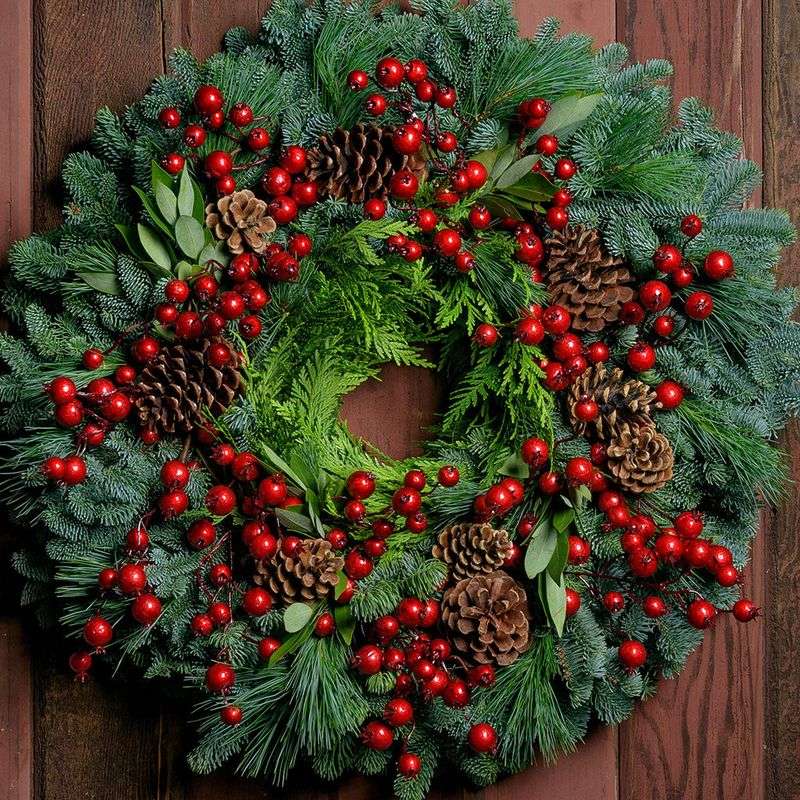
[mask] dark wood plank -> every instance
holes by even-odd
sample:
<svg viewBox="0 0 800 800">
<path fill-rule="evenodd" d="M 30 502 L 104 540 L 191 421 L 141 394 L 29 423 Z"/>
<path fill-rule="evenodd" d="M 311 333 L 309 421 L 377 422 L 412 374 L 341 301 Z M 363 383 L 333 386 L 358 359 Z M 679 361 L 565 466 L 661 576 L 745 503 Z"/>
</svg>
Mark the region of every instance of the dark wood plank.
<svg viewBox="0 0 800 800">
<path fill-rule="evenodd" d="M 800 800 L 800 777 L 797 766 L 800 755 L 800 697 L 797 690 L 800 685 L 800 620 L 796 610 L 800 587 L 800 573 L 797 568 L 800 550 L 797 533 L 800 522 L 800 426 L 794 422 L 781 439 L 782 447 L 791 454 L 790 469 L 794 484 L 790 495 L 773 516 L 767 520 L 766 573 L 768 603 L 766 607 L 766 796 L 772 800 Z M 800 35 L 800 8 L 789 0 L 767 0 L 764 4 L 763 39 L 764 78 L 763 83 L 764 113 L 763 125 L 765 171 L 764 194 L 767 205 L 788 208 L 795 223 L 800 222 L 800 133 L 800 92 L 798 88 L 800 70 L 795 47 Z M 795 245 L 783 260 L 779 276 L 781 283 L 796 285 L 800 282 L 800 247 Z"/>
<path fill-rule="evenodd" d="M 140 97 L 163 64 L 158 4 L 147 0 L 110 4 L 97 0 L 34 0 L 34 99 L 35 103 L 34 222 L 36 228 L 48 228 L 59 221 L 60 196 L 58 178 L 63 157 L 91 133 L 95 108 L 105 104 L 117 109 Z M 148 800 L 158 796 L 158 738 L 160 707 L 155 688 L 127 687 L 122 683 L 100 680 L 83 687 L 74 683 L 65 667 L 67 650 L 38 635 L 35 650 L 35 796 L 44 800 L 59 800 L 77 797 L 121 797 Z"/>
<path fill-rule="evenodd" d="M 657 697 L 640 707 L 634 717 L 621 728 L 620 797 L 639 799 L 646 785 L 650 796 L 665 798 L 707 797 L 724 798 L 762 797 L 764 769 L 763 756 L 764 715 L 762 702 L 764 625 L 738 626 L 727 618 L 720 621 L 677 681 L 663 682 Z M 618 0 L 618 33 L 638 60 L 664 56 L 675 63 L 674 91 L 677 97 L 696 95 L 714 107 L 719 124 L 743 137 L 747 156 L 759 162 L 761 155 L 760 110 L 760 34 L 761 6 L 753 0 L 736 3 L 695 2 L 691 0 L 662 3 L 652 0 Z M 745 578 L 745 591 L 761 602 L 763 597 L 763 543 L 759 540 L 754 548 L 752 564 Z"/>
<path fill-rule="evenodd" d="M 32 223 L 32 172 L 31 165 L 33 121 L 32 116 L 32 8 L 30 2 L 15 3 L 10 0 L 0 2 L 0 71 L 6 78 L 0 85 L 0 106 L 7 110 L 7 129 L 0 142 L 0 256 L 4 268 L 7 249 L 12 242 L 30 232 Z M 4 523 L 0 534 L 1 616 L 0 621 L 0 792 L 11 800 L 31 800 L 33 784 L 33 707 L 32 672 L 28 645 L 22 623 L 16 613 L 20 581 L 10 574 L 9 556 L 19 541 L 21 532 Z"/>
</svg>

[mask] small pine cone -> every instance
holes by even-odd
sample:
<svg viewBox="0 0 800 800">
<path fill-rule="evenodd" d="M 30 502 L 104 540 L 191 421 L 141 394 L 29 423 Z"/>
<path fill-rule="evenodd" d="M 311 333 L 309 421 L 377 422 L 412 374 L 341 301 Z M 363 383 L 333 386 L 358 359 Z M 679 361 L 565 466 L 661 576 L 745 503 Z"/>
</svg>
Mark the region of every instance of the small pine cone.
<svg viewBox="0 0 800 800">
<path fill-rule="evenodd" d="M 565 307 L 573 316 L 572 326 L 575 330 L 596 332 L 617 321 L 622 305 L 634 297 L 634 277 L 622 259 L 609 254 L 605 249 L 599 231 L 576 226 L 569 226 L 565 231 L 553 231 L 546 241 L 548 254 L 542 269 L 550 301 Z"/>
<path fill-rule="evenodd" d="M 636 378 L 626 378 L 622 370 L 618 368 L 607 369 L 603 364 L 595 364 L 585 371 L 570 388 L 566 400 L 570 422 L 576 433 L 608 442 L 626 428 L 652 425 L 652 412 L 661 407 L 654 390 Z M 583 422 L 575 415 L 575 406 L 586 397 L 594 400 L 599 406 L 598 418 L 590 422 Z"/>
<path fill-rule="evenodd" d="M 649 493 L 659 489 L 672 478 L 674 462 L 673 450 L 668 439 L 651 425 L 631 428 L 621 431 L 619 436 L 611 441 L 607 449 L 608 460 L 607 465 L 609 472 L 622 487 L 633 493 Z"/>
<path fill-rule="evenodd" d="M 433 556 L 449 565 L 453 581 L 458 581 L 482 573 L 491 573 L 501 568 L 512 549 L 512 543 L 506 531 L 493 529 L 490 524 L 454 524 L 444 529 L 439 535 L 438 540 L 432 551 Z"/>
<path fill-rule="evenodd" d="M 217 201 L 206 206 L 206 224 L 218 240 L 226 241 L 229 251 L 236 254 L 249 250 L 259 253 L 263 252 L 268 243 L 266 237 L 276 230 L 276 223 L 269 214 L 267 203 L 256 196 L 251 190 L 243 189 L 221 197 Z"/>
<path fill-rule="evenodd" d="M 387 196 L 391 178 L 402 169 L 409 168 L 421 181 L 425 176 L 427 168 L 425 159 L 417 154 L 409 156 L 397 152 L 392 143 L 393 128 L 360 123 L 349 130 L 340 128 L 320 136 L 316 147 L 309 150 L 308 157 L 307 179 L 316 182 L 321 196 L 344 200 L 358 205 L 371 198 L 383 198 Z"/>
<path fill-rule="evenodd" d="M 525 589 L 504 571 L 497 571 L 489 574 L 481 574 L 462 580 L 445 592 L 442 603 L 442 621 L 451 631 L 452 642 L 458 651 L 480 664 L 490 663 L 505 667 L 514 662 L 529 646 L 529 632 L 530 616 Z"/>
<path fill-rule="evenodd" d="M 324 539 L 311 539 L 305 540 L 295 556 L 287 556 L 280 549 L 271 561 L 256 561 L 256 570 L 253 579 L 256 584 L 268 587 L 273 595 L 281 598 L 285 604 L 323 599 L 331 595 L 337 584 L 340 573 L 344 565 L 344 558 L 336 554 L 330 543 Z"/>
<path fill-rule="evenodd" d="M 208 338 L 194 342 L 177 342 L 164 347 L 154 359 L 147 364 L 138 377 L 134 399 L 140 427 L 160 434 L 188 434 L 211 418 L 221 415 L 244 390 L 243 375 L 234 363 L 219 368 L 210 365 L 206 358 L 206 352 L 212 343 Z"/>
</svg>

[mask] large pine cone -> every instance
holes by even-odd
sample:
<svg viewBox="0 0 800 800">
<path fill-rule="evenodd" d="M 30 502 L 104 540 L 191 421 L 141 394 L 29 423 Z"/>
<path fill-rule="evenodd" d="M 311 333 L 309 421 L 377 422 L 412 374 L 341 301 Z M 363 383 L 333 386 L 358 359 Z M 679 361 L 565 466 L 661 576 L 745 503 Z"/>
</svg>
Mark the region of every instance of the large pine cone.
<svg viewBox="0 0 800 800">
<path fill-rule="evenodd" d="M 484 664 L 489 663 L 504 666 L 511 664 L 529 647 L 529 611 L 525 589 L 505 572 L 498 571 L 463 579 L 444 594 L 442 606 L 442 621 L 450 629 L 452 641 L 456 649 L 478 663 Z"/>
<path fill-rule="evenodd" d="M 138 414 L 138 422 L 143 428 L 156 431 L 159 435 L 189 433 L 210 419 L 224 413 L 243 389 L 243 376 L 234 363 L 218 368 L 207 363 L 206 352 L 212 343 L 209 338 L 189 343 L 176 342 L 161 349 L 159 353 L 139 374 L 134 401 Z"/>
<path fill-rule="evenodd" d="M 551 302 L 565 307 L 573 316 L 572 326 L 575 330 L 596 332 L 617 321 L 623 304 L 633 299 L 633 276 L 623 260 L 608 253 L 605 249 L 599 231 L 576 226 L 569 226 L 564 232 L 554 231 L 546 241 L 548 255 L 542 267 L 544 279 Z"/>
<path fill-rule="evenodd" d="M 566 402 L 571 424 L 576 433 L 591 436 L 607 443 L 624 431 L 652 424 L 651 412 L 661 407 L 654 390 L 636 378 L 626 378 L 622 370 L 618 368 L 607 369 L 602 363 L 589 367 L 570 387 Z M 587 423 L 579 420 L 575 414 L 575 408 L 580 400 L 589 397 L 599 405 L 599 414 L 596 420 Z"/>
<path fill-rule="evenodd" d="M 273 595 L 281 598 L 285 604 L 312 601 L 326 598 L 331 595 L 339 580 L 339 575 L 344 565 L 344 558 L 336 554 L 330 542 L 324 539 L 305 539 L 295 556 L 287 556 L 280 549 L 271 561 L 258 561 L 253 579 L 256 584 L 268 587 Z"/>
<path fill-rule="evenodd" d="M 245 189 L 220 197 L 217 201 L 206 206 L 206 224 L 218 240 L 226 241 L 228 248 L 232 253 L 239 254 L 248 249 L 258 253 L 263 252 L 268 243 L 266 236 L 276 231 L 276 223 L 269 214 L 267 203 L 258 197 L 251 190 Z"/>
<path fill-rule="evenodd" d="M 622 487 L 633 493 L 647 493 L 655 491 L 660 488 L 672 478 L 674 462 L 673 450 L 668 439 L 651 425 L 622 431 L 618 437 L 612 440 L 607 449 L 608 460 L 607 465 L 609 472 Z"/>
<path fill-rule="evenodd" d="M 445 529 L 439 534 L 438 540 L 432 551 L 433 556 L 449 565 L 453 579 L 457 581 L 482 573 L 491 573 L 502 567 L 503 563 L 512 550 L 512 543 L 506 531 L 493 529 L 489 524 L 465 524 L 453 524 Z"/>
<path fill-rule="evenodd" d="M 396 152 L 392 143 L 392 128 L 360 123 L 349 130 L 340 128 L 320 136 L 316 147 L 309 150 L 308 157 L 307 179 L 317 182 L 320 195 L 359 204 L 373 197 L 384 199 L 387 195 L 391 178 L 402 169 L 408 168 L 422 181 L 426 172 L 426 160 L 418 154 L 410 156 Z"/>
</svg>

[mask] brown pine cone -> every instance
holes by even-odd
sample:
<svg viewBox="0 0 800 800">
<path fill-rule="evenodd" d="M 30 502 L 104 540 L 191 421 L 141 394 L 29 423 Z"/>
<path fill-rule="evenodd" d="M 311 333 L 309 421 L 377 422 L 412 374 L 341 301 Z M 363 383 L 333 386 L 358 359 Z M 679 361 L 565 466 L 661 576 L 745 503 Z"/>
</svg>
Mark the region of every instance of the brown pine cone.
<svg viewBox="0 0 800 800">
<path fill-rule="evenodd" d="M 451 631 L 451 638 L 456 649 L 477 663 L 483 664 L 490 663 L 503 667 L 512 663 L 529 647 L 529 623 L 530 617 L 525 589 L 504 571 L 497 571 L 463 579 L 444 593 L 442 604 L 442 621 Z"/>
<path fill-rule="evenodd" d="M 450 525 L 439 534 L 437 543 L 432 550 L 432 556 L 449 564 L 452 579 L 458 581 L 482 573 L 490 573 L 502 567 L 504 561 L 511 552 L 512 543 L 506 531 L 493 529 L 490 524 L 473 524 L 466 523 Z"/>
<path fill-rule="evenodd" d="M 312 601 L 330 596 L 338 583 L 339 575 L 344 565 L 344 558 L 336 554 L 330 542 L 324 539 L 305 539 L 295 556 L 287 556 L 280 550 L 270 561 L 258 561 L 253 579 L 257 585 L 266 586 L 274 596 L 281 598 L 285 604 Z"/>
<path fill-rule="evenodd" d="M 210 365 L 206 358 L 206 352 L 212 343 L 208 338 L 194 342 L 176 342 L 162 348 L 158 355 L 146 365 L 138 377 L 134 402 L 137 409 L 138 421 L 142 428 L 155 431 L 159 434 L 187 434 L 210 419 L 224 413 L 244 389 L 243 377 L 235 363 L 220 368 Z"/>
<path fill-rule="evenodd" d="M 618 484 L 632 493 L 649 493 L 659 489 L 672 478 L 674 462 L 673 450 L 668 439 L 651 425 L 622 431 L 618 437 L 612 440 L 607 449 L 608 461 L 606 466 Z"/>
<path fill-rule="evenodd" d="M 402 169 L 409 168 L 421 181 L 425 176 L 427 168 L 425 159 L 418 154 L 409 156 L 397 152 L 392 143 L 393 128 L 360 123 L 349 130 L 338 128 L 333 132 L 320 135 L 317 146 L 308 150 L 308 164 L 306 179 L 317 182 L 321 196 L 342 199 L 354 204 L 360 204 L 371 198 L 383 198 L 387 197 L 390 179 Z"/>
<path fill-rule="evenodd" d="M 576 433 L 590 436 L 606 443 L 626 429 L 652 425 L 651 412 L 662 407 L 653 390 L 637 378 L 626 378 L 622 370 L 618 368 L 607 369 L 603 364 L 596 364 L 588 368 L 569 389 L 566 401 L 571 424 Z M 599 414 L 595 421 L 585 422 L 578 419 L 575 413 L 575 407 L 584 398 L 591 398 L 599 405 Z"/>
<path fill-rule="evenodd" d="M 546 240 L 548 254 L 542 266 L 542 271 L 550 301 L 565 307 L 573 316 L 572 326 L 575 330 L 596 332 L 617 321 L 623 304 L 633 299 L 633 275 L 622 259 L 611 255 L 605 250 L 600 233 L 596 230 L 574 225 L 563 231 L 553 231 Z"/>
<path fill-rule="evenodd" d="M 269 214 L 267 203 L 256 196 L 251 190 L 243 189 L 221 197 L 217 201 L 206 206 L 206 224 L 218 240 L 226 241 L 229 251 L 236 254 L 249 250 L 259 253 L 263 252 L 268 243 L 266 236 L 276 231 L 276 223 Z"/>
</svg>

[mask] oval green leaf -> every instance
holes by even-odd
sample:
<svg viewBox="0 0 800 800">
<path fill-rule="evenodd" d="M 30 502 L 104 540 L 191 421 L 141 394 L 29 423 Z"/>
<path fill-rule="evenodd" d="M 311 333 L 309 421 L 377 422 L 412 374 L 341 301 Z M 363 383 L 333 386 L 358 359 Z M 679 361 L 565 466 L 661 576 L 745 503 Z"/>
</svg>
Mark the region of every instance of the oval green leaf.
<svg viewBox="0 0 800 800">
<path fill-rule="evenodd" d="M 181 215 L 175 224 L 175 235 L 177 243 L 181 250 L 190 258 L 197 259 L 201 252 L 205 246 L 205 239 L 204 228 L 194 217 Z"/>
<path fill-rule="evenodd" d="M 538 162 L 540 158 L 538 154 L 533 154 L 524 157 L 512 163 L 498 178 L 495 185 L 499 189 L 505 189 L 515 184 L 530 173 L 534 165 Z"/>
<path fill-rule="evenodd" d="M 293 603 L 287 607 L 284 613 L 284 627 L 287 633 L 295 633 L 303 629 L 310 620 L 314 613 L 314 608 L 304 603 Z"/>
<path fill-rule="evenodd" d="M 195 198 L 194 189 L 190 175 L 185 165 L 179 177 L 179 187 L 177 201 L 177 207 L 178 213 L 182 216 L 188 216 L 195 217 L 194 210 L 195 203 L 194 202 Z"/>
<path fill-rule="evenodd" d="M 155 185 L 154 190 L 157 206 L 160 213 L 164 220 L 170 225 L 174 225 L 178 217 L 177 199 L 172 190 L 159 183 Z"/>
<path fill-rule="evenodd" d="M 537 135 L 551 134 L 556 136 L 562 142 L 569 138 L 593 112 L 603 97 L 602 93 L 583 96 L 572 95 L 562 98 L 554 103 L 543 124 L 537 131 Z"/>
<path fill-rule="evenodd" d="M 551 525 L 549 520 L 545 519 L 540 524 L 532 536 L 525 555 L 524 564 L 526 575 L 530 578 L 535 577 L 546 569 L 555 551 L 558 538 L 557 532 Z"/>
<path fill-rule="evenodd" d="M 151 228 L 141 223 L 137 223 L 137 229 L 139 240 L 148 257 L 156 264 L 166 270 L 171 269 L 172 261 L 169 251 L 158 234 Z"/>
</svg>

